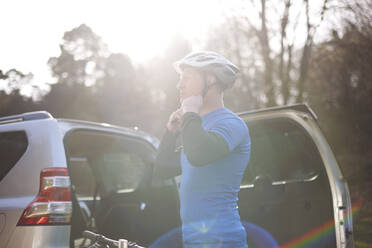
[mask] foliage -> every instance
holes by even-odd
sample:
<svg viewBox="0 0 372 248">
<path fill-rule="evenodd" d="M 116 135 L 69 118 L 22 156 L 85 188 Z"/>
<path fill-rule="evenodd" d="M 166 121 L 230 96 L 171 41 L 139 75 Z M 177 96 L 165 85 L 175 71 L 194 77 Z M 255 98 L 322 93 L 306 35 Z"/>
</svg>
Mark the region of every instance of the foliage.
<svg viewBox="0 0 372 248">
<path fill-rule="evenodd" d="M 306 87 L 308 79 L 309 63 L 314 42 L 316 31 L 323 21 L 328 8 L 328 1 L 324 0 L 321 4 L 308 1 L 293 1 L 289 0 L 283 1 L 252 0 L 242 2 L 241 10 L 226 18 L 226 23 L 211 32 L 209 41 L 206 47 L 207 49 L 216 50 L 233 60 L 241 69 L 241 77 L 231 95 L 227 95 L 228 102 L 235 110 L 240 111 L 241 106 L 245 109 L 306 101 Z M 237 100 L 233 95 L 245 100 L 243 101 Z"/>
<path fill-rule="evenodd" d="M 371 222 L 365 221 L 368 216 L 372 216 L 372 183 L 370 179 L 372 175 L 372 157 L 369 152 L 372 146 L 371 138 L 372 134 L 371 117 L 372 107 L 372 31 L 371 16 L 372 5 L 369 5 L 369 9 L 362 3 L 369 3 L 361 1 L 354 4 L 347 2 L 346 7 L 348 19 L 344 19 L 345 23 L 341 37 L 336 30 L 332 30 L 333 36 L 329 41 L 316 45 L 311 63 L 310 85 L 307 90 L 310 104 L 320 117 L 320 123 L 333 149 L 346 177 L 351 189 L 352 199 L 355 202 L 362 198 L 364 203 L 359 214 L 361 221 L 355 218 L 355 238 L 359 247 L 367 247 L 358 244 L 372 244 L 371 234 L 372 226 Z"/>
<path fill-rule="evenodd" d="M 173 62 L 186 54 L 190 49 L 188 42 L 179 36 L 175 36 L 164 56 L 155 58 L 147 64 L 135 66 L 127 55 L 118 53 L 111 53 L 107 46 L 99 36 L 95 34 L 91 28 L 83 24 L 78 27 L 66 32 L 60 46 L 61 54 L 57 57 L 51 57 L 48 62 L 53 75 L 56 79 L 56 83 L 51 85 L 49 93 L 40 101 L 34 104 L 34 109 L 41 109 L 49 111 L 53 116 L 111 123 L 124 126 L 137 126 L 142 129 L 160 135 L 163 131 L 168 115 L 178 107 L 178 94 L 176 90 L 177 75 L 171 66 Z"/>
</svg>

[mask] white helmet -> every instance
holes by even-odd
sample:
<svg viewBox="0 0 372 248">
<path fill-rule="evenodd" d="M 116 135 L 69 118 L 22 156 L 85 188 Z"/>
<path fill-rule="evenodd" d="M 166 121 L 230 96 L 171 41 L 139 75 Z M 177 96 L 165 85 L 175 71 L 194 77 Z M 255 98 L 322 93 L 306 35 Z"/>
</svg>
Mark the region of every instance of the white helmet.
<svg viewBox="0 0 372 248">
<path fill-rule="evenodd" d="M 202 71 L 210 73 L 216 76 L 217 82 L 221 85 L 223 90 L 232 87 L 232 86 L 236 79 L 237 75 L 239 71 L 238 67 L 224 57 L 214 52 L 210 51 L 202 51 L 198 52 L 194 52 L 187 55 L 182 59 L 174 63 L 174 67 L 179 74 L 184 68 L 188 66 L 202 70 Z"/>
</svg>

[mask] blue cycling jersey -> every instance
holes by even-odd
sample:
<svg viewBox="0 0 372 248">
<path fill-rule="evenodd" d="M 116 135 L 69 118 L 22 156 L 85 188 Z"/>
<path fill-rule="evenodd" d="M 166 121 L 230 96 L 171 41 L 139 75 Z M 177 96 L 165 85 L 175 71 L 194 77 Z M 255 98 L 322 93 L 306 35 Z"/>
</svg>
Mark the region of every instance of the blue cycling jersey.
<svg viewBox="0 0 372 248">
<path fill-rule="evenodd" d="M 183 151 L 181 154 L 181 160 L 182 172 L 180 190 L 181 212 L 183 240 L 186 247 L 246 247 L 246 233 L 240 221 L 237 204 L 241 180 L 245 169 L 249 161 L 251 143 L 248 128 L 242 119 L 226 108 L 221 108 L 202 116 L 202 125 L 203 129 L 209 132 L 214 132 L 222 136 L 225 140 L 229 147 L 230 153 L 223 158 L 215 162 L 200 167 L 194 166 L 188 161 Z"/>
</svg>

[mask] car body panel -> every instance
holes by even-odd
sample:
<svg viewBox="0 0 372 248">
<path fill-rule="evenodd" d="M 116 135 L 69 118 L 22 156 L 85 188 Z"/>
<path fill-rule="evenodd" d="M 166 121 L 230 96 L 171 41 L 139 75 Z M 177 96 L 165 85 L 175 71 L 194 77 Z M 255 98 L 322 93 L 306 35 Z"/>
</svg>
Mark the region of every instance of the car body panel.
<svg viewBox="0 0 372 248">
<path fill-rule="evenodd" d="M 16 228 L 11 237 L 8 243 L 7 248 L 17 248 L 21 247 L 34 248 L 65 248 L 69 247 L 70 226 L 22 226 Z"/>
<path fill-rule="evenodd" d="M 0 214 L 0 236 L 5 227 L 6 223 L 6 219 L 5 214 Z"/>
<path fill-rule="evenodd" d="M 68 119 L 57 119 L 60 130 L 63 137 L 66 137 L 67 133 L 72 131 L 81 129 L 99 131 L 128 136 L 130 137 L 143 139 L 156 148 L 157 148 L 160 142 L 157 138 L 153 136 L 143 132 L 139 130 L 135 127 L 132 129 L 113 125 L 105 123 L 98 123 L 85 121 L 81 121 Z"/>
<path fill-rule="evenodd" d="M 247 122 L 249 127 L 249 121 L 264 119 L 283 118 L 288 118 L 293 120 L 300 124 L 306 130 L 313 140 L 322 158 L 327 173 L 332 195 L 334 215 L 334 230 L 336 237 L 337 247 L 353 247 L 353 241 L 346 241 L 346 228 L 351 229 L 351 226 L 345 227 L 345 209 L 351 209 L 350 202 L 347 201 L 343 195 L 349 195 L 348 189 L 345 185 L 344 180 L 334 155 L 322 133 L 316 121 L 311 114 L 289 109 L 280 110 L 280 107 L 272 110 L 244 113 L 240 116 Z"/>
<path fill-rule="evenodd" d="M 59 131 L 57 121 L 51 118 L 46 119 L 27 121 L 27 125 L 22 122 L 15 122 L 4 125 L 0 125 L 0 132 L 5 132 L 21 130 L 26 132 L 28 142 L 28 146 L 25 152 L 10 171 L 0 182 L 0 212 L 4 217 L 6 223 L 5 227 L 0 234 L 0 244 L 9 244 L 3 247 L 20 247 L 11 243 L 17 242 L 9 239 L 15 233 L 19 233 L 19 229 L 29 228 L 28 231 L 38 229 L 35 227 L 24 227 L 16 226 L 23 212 L 36 196 L 38 194 L 40 181 L 40 172 L 43 168 L 54 167 L 66 167 L 66 159 L 64 154 L 64 150 L 61 133 Z M 61 226 L 56 229 L 62 229 L 69 234 L 70 226 Z M 68 248 L 68 239 L 64 245 Z M 54 228 L 49 226 L 48 230 Z"/>
</svg>

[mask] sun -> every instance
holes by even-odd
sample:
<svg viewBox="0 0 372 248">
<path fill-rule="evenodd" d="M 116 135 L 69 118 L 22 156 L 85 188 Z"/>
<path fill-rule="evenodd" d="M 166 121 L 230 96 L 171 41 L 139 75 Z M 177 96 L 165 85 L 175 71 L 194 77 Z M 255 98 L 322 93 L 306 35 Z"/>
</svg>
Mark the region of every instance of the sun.
<svg viewBox="0 0 372 248">
<path fill-rule="evenodd" d="M 3 71 L 16 68 L 26 73 L 32 72 L 34 76 L 33 82 L 39 85 L 54 82 L 47 64 L 48 59 L 53 56 L 58 56 L 60 52 L 59 47 L 64 33 L 83 24 L 88 25 L 107 44 L 110 51 L 114 53 L 122 53 L 128 55 L 134 63 L 144 62 L 156 56 L 163 55 L 175 35 L 181 35 L 193 45 L 193 49 L 199 49 L 194 41 L 207 36 L 209 27 L 222 22 L 223 18 L 222 12 L 227 5 L 231 5 L 236 0 L 160 0 L 156 1 L 150 0 L 109 0 L 105 1 L 97 0 L 84 1 L 66 0 L 58 3 L 40 0 L 29 1 L 23 0 L 16 0 L 12 1 L 5 1 L 2 7 L 6 9 L 18 9 L 20 18 L 14 18 L 12 11 L 4 12 L 0 17 L 0 25 L 4 33 L 13 34 L 2 37 L 0 51 L 0 66 Z M 6 20 L 12 20 L 11 24 Z M 24 7 L 19 9 L 19 5 Z"/>
<path fill-rule="evenodd" d="M 223 20 L 221 13 L 222 5 L 217 1 L 206 0 L 204 1 L 191 0 L 185 1 L 169 0 L 151 1 L 140 0 L 136 1 L 127 1 L 109 2 L 109 11 L 105 11 L 99 18 L 99 22 L 90 21 L 93 29 L 104 38 L 110 49 L 115 52 L 122 52 L 128 54 L 134 62 L 139 62 L 146 61 L 152 57 L 161 54 L 169 44 L 172 37 L 176 34 L 181 35 L 186 39 L 191 41 L 197 37 L 206 35 L 211 25 L 215 25 Z M 102 5 L 91 5 L 97 8 L 102 8 Z"/>
</svg>

